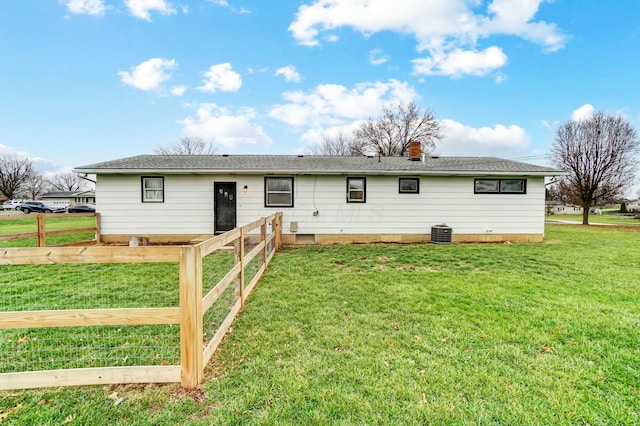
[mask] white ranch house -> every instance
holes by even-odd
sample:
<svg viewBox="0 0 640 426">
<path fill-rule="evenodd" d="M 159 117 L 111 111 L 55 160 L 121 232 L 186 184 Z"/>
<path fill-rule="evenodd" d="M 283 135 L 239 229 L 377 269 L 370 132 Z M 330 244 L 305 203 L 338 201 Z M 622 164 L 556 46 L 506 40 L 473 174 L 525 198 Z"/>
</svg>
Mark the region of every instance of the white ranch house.
<svg viewBox="0 0 640 426">
<path fill-rule="evenodd" d="M 75 168 L 76 173 L 96 174 L 96 207 L 101 216 L 101 231 L 105 241 L 128 241 L 131 236 L 144 236 L 153 241 L 183 241 L 225 231 L 279 211 L 283 212 L 282 230 L 284 243 L 416 242 L 430 240 L 431 226 L 445 224 L 451 228 L 454 242 L 542 241 L 544 234 L 545 206 L 545 177 L 564 174 L 556 169 L 496 158 L 476 157 L 418 157 L 417 161 L 395 157 L 281 156 L 208 155 L 190 156 L 142 155 Z"/>
</svg>

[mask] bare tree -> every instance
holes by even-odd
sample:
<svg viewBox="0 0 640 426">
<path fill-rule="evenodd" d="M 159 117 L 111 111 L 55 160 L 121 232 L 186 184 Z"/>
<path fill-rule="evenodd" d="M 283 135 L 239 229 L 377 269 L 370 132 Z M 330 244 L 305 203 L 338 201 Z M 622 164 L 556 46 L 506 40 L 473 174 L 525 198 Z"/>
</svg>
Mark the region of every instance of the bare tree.
<svg viewBox="0 0 640 426">
<path fill-rule="evenodd" d="M 81 177 L 76 174 L 72 173 L 58 173 L 49 178 L 49 182 L 51 187 L 56 190 L 61 191 L 72 191 L 70 192 L 81 190 L 83 187 L 85 182 Z"/>
<path fill-rule="evenodd" d="M 46 192 L 49 185 L 49 183 L 41 174 L 37 173 L 33 173 L 26 181 L 24 185 L 24 191 L 27 195 L 29 199 L 35 200 L 44 193 Z"/>
<path fill-rule="evenodd" d="M 407 156 L 410 142 L 415 141 L 421 142 L 423 152 L 428 154 L 435 149 L 435 144 L 442 136 L 439 122 L 431 110 L 422 111 L 414 102 L 408 104 L 400 103 L 394 106 L 384 107 L 383 116 L 376 120 L 370 119 L 362 123 L 359 129 L 355 132 L 354 139 L 361 144 L 365 153 L 372 153 L 384 156 Z"/>
<path fill-rule="evenodd" d="M 568 172 L 568 176 L 560 183 L 560 191 L 570 195 L 572 201 L 583 208 L 583 224 L 588 225 L 590 208 L 598 201 L 620 197 L 624 188 L 632 182 L 638 162 L 636 157 L 640 149 L 640 144 L 636 131 L 627 120 L 619 116 L 613 116 L 598 112 L 591 117 L 580 121 L 569 121 L 562 124 L 557 131 L 551 152 L 552 160 L 556 166 Z"/>
<path fill-rule="evenodd" d="M 308 153 L 314 155 L 343 156 L 358 156 L 362 154 L 355 141 L 349 136 L 342 131 L 341 130 L 338 134 L 332 137 L 325 137 L 322 143 L 311 146 L 308 150 Z"/>
<path fill-rule="evenodd" d="M 34 174 L 34 170 L 32 161 L 25 157 L 19 157 L 15 155 L 7 155 L 0 158 L 0 192 L 10 199 L 14 197 L 19 192 L 24 189 L 24 186 L 28 179 Z"/>
<path fill-rule="evenodd" d="M 215 147 L 210 143 L 206 142 L 200 138 L 194 137 L 182 137 L 177 143 L 168 145 L 160 146 L 154 149 L 155 154 L 164 155 L 212 155 L 216 153 Z"/>
</svg>

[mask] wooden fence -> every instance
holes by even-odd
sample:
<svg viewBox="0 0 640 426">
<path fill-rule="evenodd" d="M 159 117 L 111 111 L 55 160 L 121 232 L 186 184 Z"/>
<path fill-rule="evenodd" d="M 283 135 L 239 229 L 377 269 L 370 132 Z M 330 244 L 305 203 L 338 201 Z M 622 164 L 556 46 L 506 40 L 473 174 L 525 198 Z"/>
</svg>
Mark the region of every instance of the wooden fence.
<svg viewBox="0 0 640 426">
<path fill-rule="evenodd" d="M 53 214 L 37 213 L 39 214 L 21 215 L 7 215 L 0 216 L 0 221 L 5 220 L 34 220 L 34 216 L 38 229 L 34 232 L 6 235 L 0 235 L 0 241 L 3 241 L 37 237 L 37 247 L 47 247 L 46 240 L 47 235 L 51 235 L 49 236 L 86 232 L 95 232 L 95 239 L 89 242 L 98 244 L 101 242 L 100 237 L 100 213 L 84 213 L 62 214 Z M 95 217 L 95 226 L 91 227 L 57 230 L 51 230 L 47 231 L 46 218 L 67 218 L 69 217 Z"/>
<path fill-rule="evenodd" d="M 0 373 L 0 390 L 22 389 L 40 387 L 127 383 L 161 383 L 180 382 L 184 388 L 195 388 L 203 379 L 205 368 L 280 245 L 282 213 L 277 213 L 192 246 L 109 247 L 105 246 L 0 249 L 0 265 L 30 265 L 108 263 L 175 262 L 179 265 L 179 306 L 155 308 L 81 309 L 50 311 L 45 310 L 33 311 L 0 312 L 0 329 L 8 329 L 109 325 L 153 325 L 180 324 L 180 365 L 170 365 L 102 367 Z M 203 296 L 203 258 L 217 250 L 226 250 L 232 247 L 235 254 L 234 264 L 224 277 Z M 234 304 L 211 340 L 205 346 L 203 336 L 203 317 L 217 299 L 233 282 L 236 286 Z M 249 283 L 245 285 L 245 266 L 259 256 L 260 267 Z M 250 250 L 246 253 L 247 241 L 251 241 Z M 268 223 L 272 229 L 268 233 Z"/>
</svg>

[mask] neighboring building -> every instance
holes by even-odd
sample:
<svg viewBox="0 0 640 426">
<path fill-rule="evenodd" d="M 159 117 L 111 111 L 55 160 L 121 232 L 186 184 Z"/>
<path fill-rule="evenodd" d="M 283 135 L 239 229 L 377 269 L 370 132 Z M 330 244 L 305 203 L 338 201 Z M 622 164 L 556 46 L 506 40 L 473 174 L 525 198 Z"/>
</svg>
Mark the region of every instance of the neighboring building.
<svg viewBox="0 0 640 426">
<path fill-rule="evenodd" d="M 44 194 L 40 197 L 43 201 L 52 202 L 56 204 L 62 204 L 71 205 L 76 204 L 95 203 L 95 191 L 92 190 L 88 191 L 51 191 Z"/>
<path fill-rule="evenodd" d="M 128 241 L 131 235 L 146 236 L 153 240 L 182 240 L 225 231 L 279 211 L 283 212 L 283 243 L 386 242 L 429 241 L 432 226 L 445 223 L 452 228 L 453 241 L 542 241 L 544 233 L 545 207 L 545 177 L 564 174 L 561 170 L 495 158 L 469 157 L 416 157 L 417 161 L 396 157 L 283 156 L 231 156 L 223 155 L 181 156 L 144 155 L 78 167 L 74 172 L 96 174 L 97 211 L 101 212 L 101 232 L 105 241 Z"/>
<path fill-rule="evenodd" d="M 630 201 L 626 201 L 627 212 L 631 212 L 636 213 L 640 212 L 640 200 L 628 200 Z"/>
<path fill-rule="evenodd" d="M 570 215 L 577 214 L 582 214 L 583 209 L 580 206 L 570 205 L 551 201 L 546 203 L 546 210 L 548 215 L 559 214 L 566 214 Z"/>
</svg>

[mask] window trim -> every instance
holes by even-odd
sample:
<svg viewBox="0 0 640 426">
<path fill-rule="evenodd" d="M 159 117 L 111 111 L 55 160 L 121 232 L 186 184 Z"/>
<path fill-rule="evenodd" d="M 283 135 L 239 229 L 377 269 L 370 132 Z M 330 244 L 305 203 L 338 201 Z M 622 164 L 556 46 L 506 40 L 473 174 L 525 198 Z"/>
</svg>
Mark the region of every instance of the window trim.
<svg viewBox="0 0 640 426">
<path fill-rule="evenodd" d="M 494 178 L 474 178 L 474 194 L 506 194 L 527 195 L 527 178 L 506 178 L 502 179 Z M 505 181 L 521 181 L 523 184 L 523 191 L 502 191 L 502 183 Z M 497 191 L 478 191 L 477 186 L 478 181 L 497 181 Z"/>
<path fill-rule="evenodd" d="M 264 208 L 294 208 L 294 176 L 264 176 Z M 291 187 L 290 192 L 278 191 L 268 191 L 268 185 L 267 181 L 271 179 L 288 179 L 291 183 Z M 268 197 L 270 193 L 290 193 L 291 199 L 291 204 L 268 204 Z"/>
<path fill-rule="evenodd" d="M 420 192 L 420 178 L 414 178 L 400 177 L 398 180 L 398 193 L 401 194 L 419 194 Z M 413 191 L 402 190 L 402 182 L 403 180 L 410 181 L 415 181 L 416 183 L 416 189 L 417 190 Z"/>
<path fill-rule="evenodd" d="M 347 177 L 346 182 L 346 202 L 349 203 L 366 203 L 366 177 L 357 177 L 353 176 L 355 177 Z M 363 190 L 362 188 L 363 195 L 362 199 L 352 199 L 350 195 L 351 193 L 349 186 L 351 180 L 361 180 L 363 183 Z"/>
<path fill-rule="evenodd" d="M 165 199 L 165 193 L 164 176 L 141 176 L 141 203 L 164 203 Z M 145 186 L 146 179 L 159 179 L 161 182 L 161 188 L 159 189 L 161 192 L 161 199 L 147 199 L 145 192 L 147 189 Z"/>
</svg>

